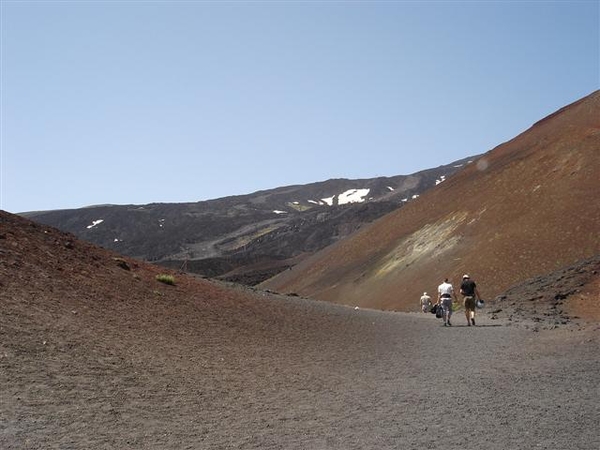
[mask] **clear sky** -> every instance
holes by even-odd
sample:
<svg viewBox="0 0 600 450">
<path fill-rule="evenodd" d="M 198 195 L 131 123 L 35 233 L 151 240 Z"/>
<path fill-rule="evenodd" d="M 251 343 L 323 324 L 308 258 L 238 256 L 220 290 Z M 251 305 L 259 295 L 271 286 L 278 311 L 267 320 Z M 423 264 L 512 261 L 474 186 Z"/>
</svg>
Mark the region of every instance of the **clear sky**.
<svg viewBox="0 0 600 450">
<path fill-rule="evenodd" d="M 1 179 L 0 208 L 11 212 L 82 207 L 97 204 L 136 204 L 197 201 L 337 178 L 364 178 L 409 174 L 489 150 L 526 130 L 536 121 L 600 88 L 600 9 L 598 1 L 126 1 L 1 1 Z"/>
</svg>

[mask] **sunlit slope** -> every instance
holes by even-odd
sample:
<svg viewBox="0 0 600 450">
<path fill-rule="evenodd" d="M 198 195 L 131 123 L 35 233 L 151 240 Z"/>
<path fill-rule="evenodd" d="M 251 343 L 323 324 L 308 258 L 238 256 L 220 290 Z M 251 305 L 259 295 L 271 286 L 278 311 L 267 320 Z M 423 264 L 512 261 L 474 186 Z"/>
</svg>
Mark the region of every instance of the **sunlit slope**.
<svg viewBox="0 0 600 450">
<path fill-rule="evenodd" d="M 416 310 L 422 291 L 435 292 L 437 286 L 447 275 L 456 285 L 463 273 L 468 272 L 476 280 L 484 297 L 492 298 L 514 284 L 536 275 L 543 274 L 600 252 L 600 91 L 597 91 L 545 118 L 520 135 L 488 152 L 479 159 L 402 209 L 389 214 L 350 237 L 320 252 L 293 269 L 282 273 L 261 285 L 266 288 L 339 303 L 385 309 Z"/>
</svg>

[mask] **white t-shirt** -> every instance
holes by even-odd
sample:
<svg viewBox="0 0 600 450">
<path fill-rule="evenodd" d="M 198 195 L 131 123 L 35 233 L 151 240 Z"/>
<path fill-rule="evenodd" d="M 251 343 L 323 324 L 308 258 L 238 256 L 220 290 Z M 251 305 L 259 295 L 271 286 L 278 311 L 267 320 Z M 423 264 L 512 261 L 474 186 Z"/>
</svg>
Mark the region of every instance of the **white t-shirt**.
<svg viewBox="0 0 600 450">
<path fill-rule="evenodd" d="M 426 305 L 430 304 L 430 302 L 431 298 L 427 295 L 423 295 L 420 300 L 422 305 Z"/>
<path fill-rule="evenodd" d="M 440 296 L 445 294 L 450 295 L 452 296 L 454 292 L 453 289 L 452 285 L 449 283 L 444 282 L 438 286 L 438 292 Z"/>
</svg>

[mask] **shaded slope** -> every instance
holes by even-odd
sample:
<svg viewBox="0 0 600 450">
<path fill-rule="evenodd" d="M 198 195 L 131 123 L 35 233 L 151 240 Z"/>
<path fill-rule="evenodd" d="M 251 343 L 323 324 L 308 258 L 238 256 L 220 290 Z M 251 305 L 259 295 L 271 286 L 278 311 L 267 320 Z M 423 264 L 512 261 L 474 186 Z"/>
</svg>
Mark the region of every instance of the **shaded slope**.
<svg viewBox="0 0 600 450">
<path fill-rule="evenodd" d="M 314 298 L 353 305 L 416 311 L 418 298 L 423 291 L 435 292 L 438 285 L 447 275 L 456 285 L 462 273 L 468 272 L 478 283 L 485 298 L 490 300 L 510 287 L 531 277 L 549 272 L 600 253 L 600 214 L 598 174 L 600 170 L 600 92 L 595 93 L 566 107 L 537 123 L 524 133 L 490 151 L 449 179 L 397 212 L 393 212 L 347 239 L 323 251 L 290 271 L 283 273 L 264 283 L 263 287 L 283 292 L 294 292 Z"/>
</svg>

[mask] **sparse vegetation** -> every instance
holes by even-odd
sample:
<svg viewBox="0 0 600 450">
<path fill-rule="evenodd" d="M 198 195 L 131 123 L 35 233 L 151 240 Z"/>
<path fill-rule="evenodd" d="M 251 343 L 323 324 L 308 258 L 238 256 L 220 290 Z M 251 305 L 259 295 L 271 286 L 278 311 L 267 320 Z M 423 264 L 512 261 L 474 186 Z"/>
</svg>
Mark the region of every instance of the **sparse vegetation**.
<svg viewBox="0 0 600 450">
<path fill-rule="evenodd" d="M 292 208 L 296 210 L 297 211 L 306 211 L 312 208 L 311 207 L 311 206 L 302 205 L 294 202 L 287 202 L 287 206 Z"/>
<path fill-rule="evenodd" d="M 171 285 L 175 285 L 175 277 L 171 275 L 165 274 L 160 274 L 156 276 L 156 280 L 163 283 Z"/>
</svg>

